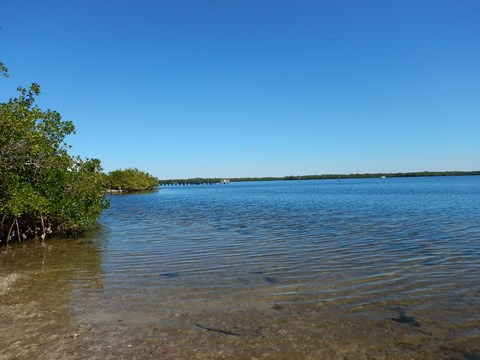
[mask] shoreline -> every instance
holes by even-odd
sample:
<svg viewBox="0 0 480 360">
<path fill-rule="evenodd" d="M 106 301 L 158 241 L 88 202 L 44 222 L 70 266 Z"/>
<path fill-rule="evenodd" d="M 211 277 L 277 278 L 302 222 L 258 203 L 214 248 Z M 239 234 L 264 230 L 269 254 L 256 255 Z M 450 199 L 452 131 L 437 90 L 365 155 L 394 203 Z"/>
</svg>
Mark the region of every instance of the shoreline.
<svg viewBox="0 0 480 360">
<path fill-rule="evenodd" d="M 438 172 L 426 171 L 422 172 L 374 173 L 362 173 L 340 174 L 306 175 L 293 175 L 281 177 L 244 177 L 228 178 L 228 182 L 239 182 L 262 181 L 280 181 L 303 180 L 326 180 L 349 179 L 385 178 L 401 178 L 424 177 L 435 177 L 458 176 L 480 176 L 480 170 L 476 171 L 444 171 Z M 189 185 L 212 184 L 222 184 L 222 178 L 189 178 L 187 179 L 169 179 L 159 180 L 160 186 L 175 185 Z"/>
</svg>

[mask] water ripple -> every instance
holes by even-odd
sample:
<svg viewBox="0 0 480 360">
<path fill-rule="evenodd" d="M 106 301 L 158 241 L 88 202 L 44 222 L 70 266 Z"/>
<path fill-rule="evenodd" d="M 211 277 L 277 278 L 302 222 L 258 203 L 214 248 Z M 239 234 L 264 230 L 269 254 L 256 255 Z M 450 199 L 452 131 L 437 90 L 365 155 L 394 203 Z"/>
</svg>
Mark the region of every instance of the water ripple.
<svg viewBox="0 0 480 360">
<path fill-rule="evenodd" d="M 235 298 L 245 303 L 271 301 L 283 304 L 312 304 L 342 311 L 368 309 L 376 303 L 386 307 L 404 303 L 413 308 L 434 310 L 440 303 L 447 308 L 479 297 L 480 261 L 480 177 L 463 178 L 403 179 L 341 181 L 314 181 L 270 183 L 234 183 L 226 186 L 166 187 L 157 193 L 111 197 L 112 205 L 102 218 L 105 234 L 101 241 L 103 281 L 102 296 L 114 303 L 119 294 L 125 294 L 116 306 L 142 306 L 146 308 L 155 304 L 170 304 Z"/>
</svg>

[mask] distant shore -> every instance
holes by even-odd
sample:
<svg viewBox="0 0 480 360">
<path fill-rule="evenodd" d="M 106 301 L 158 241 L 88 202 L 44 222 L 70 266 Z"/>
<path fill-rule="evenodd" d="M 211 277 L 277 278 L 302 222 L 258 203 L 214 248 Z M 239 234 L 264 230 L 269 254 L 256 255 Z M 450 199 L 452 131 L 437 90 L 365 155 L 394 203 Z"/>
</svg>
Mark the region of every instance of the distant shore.
<svg viewBox="0 0 480 360">
<path fill-rule="evenodd" d="M 227 179 L 230 182 L 261 181 L 276 181 L 299 180 L 317 180 L 340 179 L 378 178 L 418 177 L 445 176 L 463 176 L 480 175 L 480 170 L 476 171 L 448 171 L 436 172 L 428 171 L 420 172 L 376 173 L 370 173 L 334 174 L 311 175 L 276 177 L 254 177 L 232 178 Z M 218 184 L 225 183 L 225 179 L 221 178 L 191 178 L 187 179 L 177 179 L 159 180 L 160 186 L 177 185 L 189 185 L 212 184 Z"/>
</svg>

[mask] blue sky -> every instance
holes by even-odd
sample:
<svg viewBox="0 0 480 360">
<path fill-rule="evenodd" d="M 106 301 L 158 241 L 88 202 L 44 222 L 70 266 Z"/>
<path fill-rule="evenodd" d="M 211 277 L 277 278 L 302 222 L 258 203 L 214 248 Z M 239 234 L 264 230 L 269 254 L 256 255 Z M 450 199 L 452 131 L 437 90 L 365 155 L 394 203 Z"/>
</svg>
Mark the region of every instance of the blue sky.
<svg viewBox="0 0 480 360">
<path fill-rule="evenodd" d="M 69 138 L 73 154 L 101 159 L 106 172 L 118 168 L 137 167 L 161 178 L 271 176 L 339 173 L 441 170 L 480 170 L 480 2 L 476 0 L 388 1 L 332 1 L 171 0 L 101 1 L 3 0 L 0 18 L 0 58 L 10 70 L 10 78 L 0 80 L 0 102 L 16 95 L 14 88 L 36 82 L 42 87 L 39 105 L 60 111 L 64 119 L 75 122 L 77 134 Z"/>
</svg>

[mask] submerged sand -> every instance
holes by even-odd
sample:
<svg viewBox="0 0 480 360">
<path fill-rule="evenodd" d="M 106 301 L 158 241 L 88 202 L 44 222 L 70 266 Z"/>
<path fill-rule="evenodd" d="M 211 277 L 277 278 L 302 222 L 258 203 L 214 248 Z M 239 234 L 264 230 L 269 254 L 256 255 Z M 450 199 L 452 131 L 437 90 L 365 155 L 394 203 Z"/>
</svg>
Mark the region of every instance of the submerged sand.
<svg viewBox="0 0 480 360">
<path fill-rule="evenodd" d="M 59 281 L 56 293 L 39 291 L 35 284 L 41 284 L 48 273 L 32 272 L 2 274 L 0 278 L 0 359 L 465 359 L 480 359 L 480 338 L 477 333 L 467 334 L 463 338 L 445 342 L 426 326 L 390 319 L 371 321 L 354 318 L 337 319 L 326 315 L 323 321 L 314 324 L 310 323 L 299 308 L 275 305 L 265 311 L 232 308 L 228 311 L 208 308 L 203 312 L 196 308 L 183 308 L 181 312 L 163 312 L 154 318 L 146 319 L 129 314 L 106 313 L 102 316 L 95 310 L 96 317 L 75 314 L 68 302 L 72 295 L 68 286 Z"/>
<path fill-rule="evenodd" d="M 458 294 L 458 306 L 452 306 L 453 302 L 438 302 L 438 308 L 422 308 L 421 303 L 414 307 L 399 308 L 398 304 L 366 303 L 340 310 L 327 302 L 305 302 L 301 296 L 254 297 L 238 292 L 230 294 L 221 289 L 213 289 L 203 298 L 197 293 L 191 296 L 190 285 L 172 273 L 159 274 L 156 288 L 133 287 L 128 294 L 121 287 L 116 290 L 114 282 L 106 282 L 101 263 L 101 254 L 93 244 L 80 240 L 69 242 L 51 242 L 46 245 L 33 243 L 0 249 L 0 360 L 21 359 L 276 359 L 424 359 L 472 360 L 480 359 L 480 332 L 476 292 Z M 262 280 L 270 286 L 274 279 L 267 276 Z"/>
</svg>

